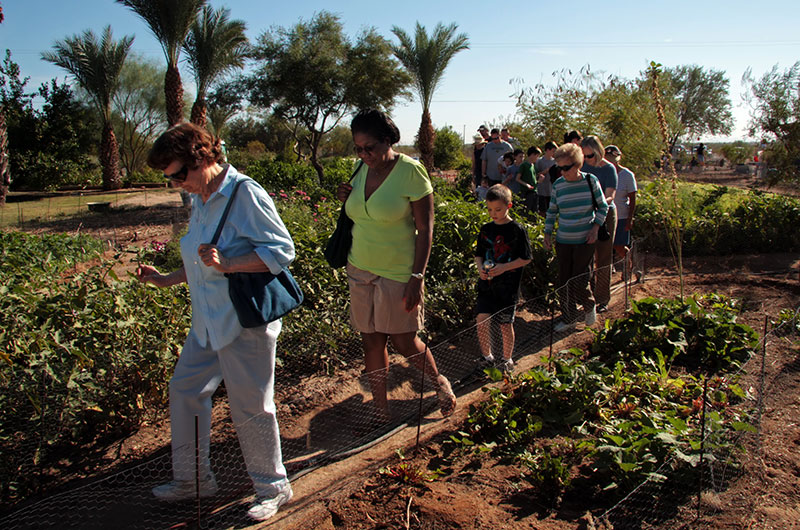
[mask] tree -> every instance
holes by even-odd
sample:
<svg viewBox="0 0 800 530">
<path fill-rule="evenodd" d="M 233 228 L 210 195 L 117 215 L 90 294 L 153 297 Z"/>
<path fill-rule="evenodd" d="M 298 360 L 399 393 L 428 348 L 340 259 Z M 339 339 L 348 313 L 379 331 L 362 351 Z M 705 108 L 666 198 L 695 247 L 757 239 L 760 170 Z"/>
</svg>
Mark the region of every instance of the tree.
<svg viewBox="0 0 800 530">
<path fill-rule="evenodd" d="M 8 51 L 0 70 L 0 107 L 5 115 L 8 146 L 8 173 L 14 175 L 14 181 L 7 184 L 16 189 L 29 189 L 38 190 L 54 188 L 64 184 L 87 183 L 94 167 L 88 156 L 99 142 L 99 127 L 96 111 L 79 100 L 69 85 L 52 80 L 40 86 L 39 91 L 28 93 L 26 87 L 29 78 L 20 78 L 19 66 L 12 59 Z M 39 109 L 34 107 L 33 100 L 38 96 L 44 101 Z"/>
<path fill-rule="evenodd" d="M 800 181 L 800 60 L 791 67 L 781 72 L 776 64 L 758 80 L 754 79 L 750 68 L 746 71 L 742 79 L 744 85 L 749 88 L 744 99 L 750 107 L 750 115 L 749 132 L 750 136 L 761 136 L 772 141 L 767 153 L 767 163 L 776 170 L 773 180 Z"/>
<path fill-rule="evenodd" d="M 181 50 L 188 33 L 205 3 L 205 0 L 117 0 L 117 2 L 129 8 L 142 18 L 149 27 L 159 42 L 165 55 L 167 66 L 164 82 L 167 120 L 170 127 L 184 120 L 183 111 L 184 107 L 182 83 L 178 65 Z"/>
<path fill-rule="evenodd" d="M 164 77 L 159 64 L 139 56 L 129 56 L 121 72 L 119 87 L 113 100 L 115 128 L 119 133 L 121 162 L 129 177 L 145 169 L 147 152 L 155 139 L 163 130 L 166 121 L 164 87 L 163 89 Z"/>
<path fill-rule="evenodd" d="M 670 149 L 672 149 L 681 137 L 696 137 L 704 134 L 721 135 L 730 134 L 733 127 L 732 106 L 729 95 L 729 82 L 724 71 L 711 69 L 707 71 L 701 66 L 693 65 L 685 65 L 664 69 L 664 95 L 666 99 L 675 98 L 677 107 L 677 122 L 671 124 L 669 133 Z"/>
<path fill-rule="evenodd" d="M 240 20 L 229 20 L 230 10 L 226 8 L 214 9 L 210 6 L 205 6 L 197 20 L 193 24 L 185 41 L 183 47 L 187 57 L 187 61 L 195 78 L 197 92 L 191 113 L 191 122 L 206 128 L 207 120 L 207 109 L 206 96 L 210 86 L 223 75 L 233 70 L 242 68 L 249 48 L 248 40 L 245 34 L 246 24 Z"/>
<path fill-rule="evenodd" d="M 258 63 L 254 72 L 248 79 L 250 99 L 253 104 L 272 109 L 274 114 L 285 121 L 297 143 L 296 152 L 303 148 L 308 150 L 311 162 L 321 180 L 325 171 L 318 160 L 318 151 L 323 136 L 333 129 L 343 117 L 360 108 L 375 107 L 389 110 L 398 96 L 407 95 L 405 91 L 410 79 L 394 60 L 388 58 L 391 54 L 391 45 L 372 29 L 367 29 L 352 43 L 343 33 L 343 29 L 338 17 L 323 11 L 307 22 L 303 21 L 291 28 L 277 28 L 261 34 L 252 54 Z"/>
<path fill-rule="evenodd" d="M 0 106 L 0 206 L 5 204 L 9 186 L 11 181 L 10 174 L 8 168 L 8 142 L 7 129 L 4 109 Z M 4 14 L 0 5 L 0 24 L 4 19 Z"/>
<path fill-rule="evenodd" d="M 588 65 L 575 72 L 564 70 L 553 72 L 554 83 L 545 85 L 541 83 L 531 87 L 523 87 L 519 81 L 516 91 L 518 115 L 522 117 L 522 124 L 532 133 L 525 137 L 541 147 L 545 141 L 555 141 L 560 144 L 564 133 L 574 129 L 581 131 L 585 135 L 591 134 L 599 136 L 604 144 L 614 144 L 620 147 L 625 157 L 625 165 L 638 174 L 650 175 L 654 162 L 659 160 L 662 146 L 655 109 L 649 90 L 650 82 L 645 73 L 632 80 L 591 71 Z M 666 116 L 671 119 L 673 114 L 667 112 Z"/>
<path fill-rule="evenodd" d="M 225 135 L 228 123 L 231 118 L 242 110 L 242 80 L 232 80 L 227 82 L 218 84 L 209 94 L 207 99 L 209 130 L 213 131 L 216 136 L 221 138 Z"/>
<path fill-rule="evenodd" d="M 421 160 L 430 173 L 434 167 L 434 142 L 435 132 L 431 121 L 430 110 L 433 95 L 442 79 L 448 64 L 458 52 L 469 48 L 468 36 L 464 33 L 456 35 L 457 24 L 453 23 L 446 27 L 439 23 L 434 29 L 432 35 L 428 36 L 425 27 L 416 22 L 414 40 L 403 30 L 396 26 L 391 27 L 400 44 L 393 46 L 393 52 L 411 75 L 415 89 L 422 105 L 422 116 L 417 138 Z"/>
<path fill-rule="evenodd" d="M 449 126 L 435 130 L 435 137 L 433 155 L 434 167 L 444 170 L 454 169 L 464 160 L 463 149 L 464 143 L 461 135 Z"/>
<path fill-rule="evenodd" d="M 103 125 L 99 157 L 103 172 L 103 189 L 117 189 L 121 186 L 118 145 L 113 128 L 112 119 L 112 99 L 117 91 L 121 71 L 133 41 L 133 36 L 124 37 L 119 41 L 113 41 L 111 26 L 106 26 L 99 40 L 92 30 L 56 42 L 52 52 L 43 52 L 42 58 L 68 71 L 82 88 L 91 96 L 101 115 Z"/>
</svg>

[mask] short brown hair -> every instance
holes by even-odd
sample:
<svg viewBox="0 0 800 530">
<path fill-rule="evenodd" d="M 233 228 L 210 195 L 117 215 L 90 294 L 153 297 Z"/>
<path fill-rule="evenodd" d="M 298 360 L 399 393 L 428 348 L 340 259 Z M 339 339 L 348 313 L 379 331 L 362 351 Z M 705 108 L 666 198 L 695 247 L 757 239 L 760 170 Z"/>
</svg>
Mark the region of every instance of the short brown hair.
<svg viewBox="0 0 800 530">
<path fill-rule="evenodd" d="M 147 157 L 147 164 L 154 169 L 162 170 L 169 166 L 173 161 L 178 160 L 192 170 L 197 169 L 201 164 L 224 163 L 224 157 L 220 139 L 215 137 L 205 129 L 192 123 L 184 122 L 169 129 L 156 139 Z"/>
<path fill-rule="evenodd" d="M 487 192 L 486 199 L 487 202 L 492 201 L 500 201 L 507 205 L 512 203 L 512 194 L 510 189 L 502 184 L 496 184 L 491 186 Z"/>
</svg>

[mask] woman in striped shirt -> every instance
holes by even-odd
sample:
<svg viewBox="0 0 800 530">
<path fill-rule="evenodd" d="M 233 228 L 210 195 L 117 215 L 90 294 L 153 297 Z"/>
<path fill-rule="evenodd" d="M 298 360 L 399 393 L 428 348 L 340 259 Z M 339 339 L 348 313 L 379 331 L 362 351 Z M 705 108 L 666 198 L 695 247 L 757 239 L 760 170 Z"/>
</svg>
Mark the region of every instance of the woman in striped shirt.
<svg viewBox="0 0 800 530">
<path fill-rule="evenodd" d="M 589 285 L 590 265 L 594 252 L 599 227 L 604 223 L 608 210 L 608 206 L 596 176 L 580 172 L 584 159 L 582 149 L 574 144 L 564 144 L 556 150 L 554 157 L 562 175 L 553 183 L 550 204 L 546 214 L 544 243 L 546 250 L 551 248 L 553 231 L 558 220 L 555 245 L 559 272 L 559 297 L 562 313 L 561 319 L 553 329 L 558 332 L 573 328 L 577 322 L 578 314 L 577 303 L 584 307 L 586 325 L 592 325 L 596 320 L 595 301 Z"/>
</svg>

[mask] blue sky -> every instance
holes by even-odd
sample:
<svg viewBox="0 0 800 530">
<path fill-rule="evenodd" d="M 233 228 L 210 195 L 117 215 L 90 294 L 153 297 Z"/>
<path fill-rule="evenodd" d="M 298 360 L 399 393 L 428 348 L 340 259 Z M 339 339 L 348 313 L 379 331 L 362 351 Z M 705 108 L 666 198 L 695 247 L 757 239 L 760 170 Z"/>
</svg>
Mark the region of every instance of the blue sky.
<svg viewBox="0 0 800 530">
<path fill-rule="evenodd" d="M 271 26 L 289 26 L 324 9 L 339 15 L 347 33 L 352 36 L 368 25 L 392 40 L 391 28 L 394 24 L 411 32 L 417 20 L 430 29 L 438 22 L 458 24 L 459 30 L 468 34 L 472 47 L 454 57 L 434 98 L 431 114 L 436 127 L 448 125 L 469 138 L 480 123 L 498 122 L 515 114 L 512 79 L 524 79 L 524 84 L 551 83 L 553 72 L 565 68 L 575 71 L 588 64 L 592 70 L 633 78 L 653 60 L 668 66 L 694 64 L 725 71 L 729 80 L 736 128 L 732 138 L 742 138 L 749 113 L 741 101 L 742 75 L 749 66 L 758 78 L 776 63 L 783 70 L 800 59 L 800 39 L 796 28 L 800 7 L 796 0 L 779 0 L 761 3 L 735 1 L 721 2 L 588 1 L 527 3 L 472 1 L 453 2 L 408 0 L 390 4 L 372 1 L 327 2 L 306 0 L 283 2 L 260 0 L 211 0 L 210 5 L 230 7 L 233 18 L 245 20 L 252 40 Z M 128 9 L 112 0 L 0 0 L 6 19 L 0 26 L 0 50 L 10 49 L 24 76 L 30 76 L 30 90 L 54 77 L 65 78 L 65 72 L 39 58 L 42 51 L 49 49 L 55 41 L 91 28 L 97 33 L 110 23 L 117 39 L 124 35 L 135 35 L 134 52 L 161 61 L 162 50 L 142 21 Z M 399 103 L 393 114 L 403 136 L 402 143 L 411 143 L 419 123 L 420 106 L 417 100 Z M 181 68 L 187 91 L 194 89 L 189 73 Z"/>
</svg>

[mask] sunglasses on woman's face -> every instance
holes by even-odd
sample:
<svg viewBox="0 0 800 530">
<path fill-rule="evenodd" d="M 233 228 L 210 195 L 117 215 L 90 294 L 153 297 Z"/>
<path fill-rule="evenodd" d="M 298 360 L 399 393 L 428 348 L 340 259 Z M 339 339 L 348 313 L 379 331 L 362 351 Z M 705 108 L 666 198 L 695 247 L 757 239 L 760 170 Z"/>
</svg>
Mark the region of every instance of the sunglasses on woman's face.
<svg viewBox="0 0 800 530">
<path fill-rule="evenodd" d="M 576 163 L 573 163 L 568 165 L 562 166 L 556 166 L 558 170 L 563 171 L 561 172 L 566 172 L 568 171 L 575 166 L 576 166 Z"/>
<path fill-rule="evenodd" d="M 588 158 L 590 159 L 595 157 L 595 153 L 590 153 L 592 154 L 588 154 L 584 155 L 584 158 Z"/>
<path fill-rule="evenodd" d="M 363 153 L 369 155 L 373 153 L 373 152 L 380 143 L 374 143 L 374 144 L 362 146 L 354 146 L 355 154 L 360 155 Z"/>
<path fill-rule="evenodd" d="M 188 173 L 188 168 L 185 164 L 180 170 L 170 175 L 165 173 L 164 172 L 164 177 L 171 180 L 182 182 L 186 180 Z"/>
</svg>

